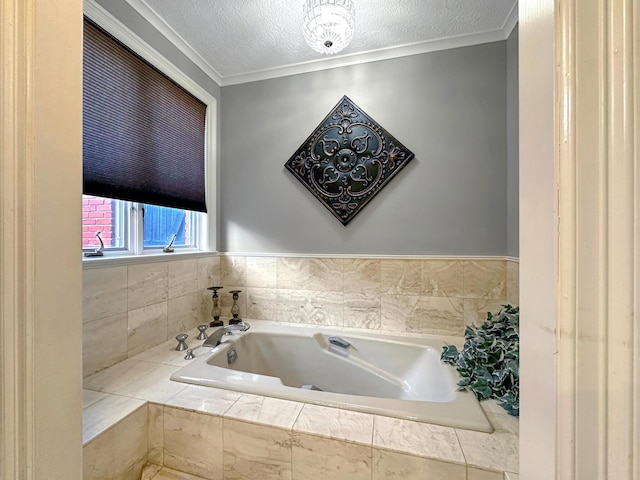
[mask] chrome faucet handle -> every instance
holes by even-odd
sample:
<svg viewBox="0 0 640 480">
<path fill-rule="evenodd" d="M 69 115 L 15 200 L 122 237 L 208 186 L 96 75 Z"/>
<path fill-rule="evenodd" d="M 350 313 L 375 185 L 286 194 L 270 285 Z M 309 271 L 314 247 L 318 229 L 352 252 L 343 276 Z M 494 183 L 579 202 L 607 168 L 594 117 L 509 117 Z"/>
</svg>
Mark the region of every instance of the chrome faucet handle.
<svg viewBox="0 0 640 480">
<path fill-rule="evenodd" d="M 196 357 L 194 353 L 193 352 L 198 349 L 202 347 L 203 347 L 203 345 L 199 345 L 195 347 L 187 350 L 187 353 L 185 357 L 183 358 L 186 360 L 190 360 L 195 358 Z"/>
<path fill-rule="evenodd" d="M 199 331 L 200 332 L 196 338 L 198 340 L 205 340 L 208 338 L 208 334 L 207 336 L 206 331 L 209 326 L 210 325 L 204 324 L 202 325 L 200 325 L 197 327 Z"/>
<path fill-rule="evenodd" d="M 178 342 L 178 344 L 175 349 L 177 351 L 183 351 L 188 349 L 188 345 L 186 343 L 186 339 L 188 338 L 188 334 L 180 334 L 175 337 Z"/>
<path fill-rule="evenodd" d="M 241 320 L 237 325 L 241 327 L 241 331 L 245 332 L 250 329 L 251 326 L 250 323 L 243 320 Z"/>
</svg>

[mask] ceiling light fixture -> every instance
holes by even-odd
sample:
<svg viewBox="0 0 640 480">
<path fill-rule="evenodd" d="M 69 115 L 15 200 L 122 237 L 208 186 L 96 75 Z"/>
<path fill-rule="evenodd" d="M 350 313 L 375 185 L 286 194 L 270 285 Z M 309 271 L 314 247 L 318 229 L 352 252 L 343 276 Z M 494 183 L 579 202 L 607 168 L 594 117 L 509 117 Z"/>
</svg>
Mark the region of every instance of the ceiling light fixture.
<svg viewBox="0 0 640 480">
<path fill-rule="evenodd" d="M 355 6 L 353 0 L 305 0 L 303 11 L 303 36 L 310 47 L 318 52 L 331 55 L 340 52 L 348 45 L 353 37 L 355 29 Z"/>
</svg>

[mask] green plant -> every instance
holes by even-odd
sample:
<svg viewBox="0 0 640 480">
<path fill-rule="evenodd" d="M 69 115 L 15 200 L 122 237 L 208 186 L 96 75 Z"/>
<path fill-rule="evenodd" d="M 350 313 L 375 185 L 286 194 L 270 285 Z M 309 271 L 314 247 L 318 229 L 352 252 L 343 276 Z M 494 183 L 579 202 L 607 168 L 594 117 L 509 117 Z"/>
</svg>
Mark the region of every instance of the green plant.
<svg viewBox="0 0 640 480">
<path fill-rule="evenodd" d="M 479 326 L 467 326 L 465 330 L 465 344 L 460 352 L 455 345 L 444 346 L 440 359 L 447 364 L 455 366 L 462 379 L 458 382 L 459 390 L 471 390 L 479 400 L 495 398 L 508 413 L 515 416 L 519 416 L 519 308 L 505 304 L 499 313 L 493 314 L 488 311 L 486 320 Z"/>
</svg>

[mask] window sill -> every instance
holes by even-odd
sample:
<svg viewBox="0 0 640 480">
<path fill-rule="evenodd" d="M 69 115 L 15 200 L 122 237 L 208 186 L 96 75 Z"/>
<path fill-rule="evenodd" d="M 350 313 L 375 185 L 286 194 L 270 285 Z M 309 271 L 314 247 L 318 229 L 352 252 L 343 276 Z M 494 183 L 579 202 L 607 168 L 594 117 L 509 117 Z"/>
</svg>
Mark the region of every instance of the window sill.
<svg viewBox="0 0 640 480">
<path fill-rule="evenodd" d="M 101 257 L 83 257 L 82 262 L 83 270 L 113 266 L 122 266 L 138 264 L 153 263 L 163 261 L 173 261 L 218 256 L 220 252 L 212 251 L 191 250 L 179 251 L 177 250 L 172 253 L 147 253 L 140 255 L 134 255 L 118 253 L 115 252 L 111 253 L 105 252 L 105 255 Z"/>
</svg>

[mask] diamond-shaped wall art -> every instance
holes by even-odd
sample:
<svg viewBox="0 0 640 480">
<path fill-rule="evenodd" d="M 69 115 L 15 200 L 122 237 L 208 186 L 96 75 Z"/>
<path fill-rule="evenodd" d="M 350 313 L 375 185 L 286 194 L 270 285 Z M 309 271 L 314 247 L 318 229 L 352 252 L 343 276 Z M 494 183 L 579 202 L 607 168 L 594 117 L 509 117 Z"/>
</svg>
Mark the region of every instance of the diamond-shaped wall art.
<svg viewBox="0 0 640 480">
<path fill-rule="evenodd" d="M 346 226 L 355 216 L 415 155 L 411 152 L 349 99 L 345 95 L 287 162 L 285 166 L 328 210 Z"/>
</svg>

